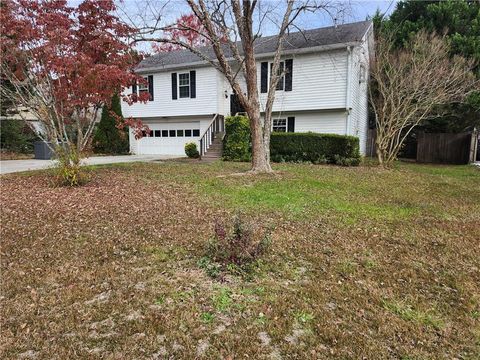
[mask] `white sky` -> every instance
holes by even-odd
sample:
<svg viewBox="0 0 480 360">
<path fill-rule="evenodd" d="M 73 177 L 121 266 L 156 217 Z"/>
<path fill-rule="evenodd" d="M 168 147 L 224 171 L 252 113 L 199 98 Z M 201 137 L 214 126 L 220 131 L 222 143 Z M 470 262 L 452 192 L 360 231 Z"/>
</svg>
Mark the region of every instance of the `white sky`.
<svg viewBox="0 0 480 360">
<path fill-rule="evenodd" d="M 172 23 L 179 17 L 190 12 L 185 0 L 117 0 L 119 7 L 123 10 L 118 13 L 123 18 L 129 18 L 137 24 L 141 23 L 138 17 L 139 13 L 143 14 L 143 19 L 147 13 L 153 17 L 154 11 L 161 11 L 163 19 L 162 24 Z M 365 20 L 368 16 L 372 16 L 378 8 L 382 12 L 389 14 L 394 10 L 397 0 L 350 0 L 348 3 L 347 11 L 335 15 L 337 24 L 346 23 Z M 329 15 L 324 12 L 312 14 L 305 14 L 298 18 L 295 24 L 301 29 L 309 29 L 334 25 L 334 19 Z M 278 28 L 278 19 L 273 18 L 262 25 L 262 36 L 275 34 Z M 261 6 L 278 6 L 280 19 L 285 0 L 259 0 Z M 137 46 L 138 50 L 149 51 L 151 46 L 145 43 Z M 70 5 L 75 6 L 79 4 L 82 0 L 68 0 Z M 336 3 L 335 0 L 327 0 L 335 7 L 341 3 L 345 4 L 346 1 Z"/>
</svg>

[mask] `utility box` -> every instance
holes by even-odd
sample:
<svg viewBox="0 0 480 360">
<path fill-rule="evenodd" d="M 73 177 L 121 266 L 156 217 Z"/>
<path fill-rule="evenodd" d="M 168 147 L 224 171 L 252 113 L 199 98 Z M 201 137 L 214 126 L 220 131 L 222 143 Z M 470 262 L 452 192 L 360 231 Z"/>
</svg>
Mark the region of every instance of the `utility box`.
<svg viewBox="0 0 480 360">
<path fill-rule="evenodd" d="M 34 144 L 34 151 L 35 159 L 49 160 L 53 158 L 54 153 L 53 152 L 49 147 L 47 143 L 43 141 L 36 141 Z"/>
</svg>

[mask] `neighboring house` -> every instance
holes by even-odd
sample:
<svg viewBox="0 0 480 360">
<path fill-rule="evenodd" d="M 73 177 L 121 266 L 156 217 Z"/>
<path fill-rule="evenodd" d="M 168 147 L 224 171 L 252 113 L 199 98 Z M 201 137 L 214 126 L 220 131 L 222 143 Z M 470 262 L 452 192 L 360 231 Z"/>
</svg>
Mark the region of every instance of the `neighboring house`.
<svg viewBox="0 0 480 360">
<path fill-rule="evenodd" d="M 367 84 L 370 57 L 373 53 L 373 24 L 369 21 L 360 22 L 287 34 L 285 39 L 281 66 L 286 69 L 286 74 L 279 82 L 273 108 L 273 131 L 331 133 L 359 136 L 361 153 L 365 153 L 368 121 Z M 138 66 L 136 71 L 148 80 L 148 85 L 133 86 L 129 91 L 150 93 L 150 101 L 146 103 L 122 104 L 124 116 L 141 119 L 152 130 L 149 136 L 136 140 L 130 133 L 130 150 L 136 154 L 161 154 L 184 155 L 184 144 L 191 141 L 199 141 L 216 114 L 225 116 L 242 111 L 230 86 L 223 75 L 197 56 L 186 49 L 154 55 L 143 60 Z M 276 35 L 257 39 L 255 44 L 258 76 L 258 86 L 262 109 L 266 101 L 267 84 L 276 43 Z M 205 47 L 201 51 L 214 58 L 212 48 Z"/>
<path fill-rule="evenodd" d="M 17 112 L 7 113 L 7 116 L 0 116 L 0 121 L 13 120 L 24 122 L 28 123 L 30 128 L 37 133 L 42 132 L 42 124 L 38 119 L 35 114 L 34 114 L 28 109 L 21 107 Z"/>
</svg>

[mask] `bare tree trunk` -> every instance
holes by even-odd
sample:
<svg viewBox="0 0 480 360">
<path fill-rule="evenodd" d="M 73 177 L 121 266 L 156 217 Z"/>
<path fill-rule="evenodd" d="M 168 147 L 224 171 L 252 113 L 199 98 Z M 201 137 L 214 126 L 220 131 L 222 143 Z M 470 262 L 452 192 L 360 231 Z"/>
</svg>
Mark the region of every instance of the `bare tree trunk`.
<svg viewBox="0 0 480 360">
<path fill-rule="evenodd" d="M 257 71 L 254 47 L 254 38 L 252 25 L 252 13 L 253 9 L 248 1 L 243 2 L 243 20 L 239 15 L 240 12 L 238 3 L 237 16 L 241 25 L 242 44 L 245 55 L 245 75 L 247 91 L 247 98 L 243 105 L 248 109 L 247 111 L 250 121 L 252 144 L 252 164 L 251 173 L 272 172 L 269 160 L 269 147 L 264 144 L 264 132 L 266 131 L 263 126 L 260 113 L 260 104 L 257 83 Z"/>
<path fill-rule="evenodd" d="M 376 152 L 378 161 L 380 166 L 384 167 L 385 166 L 384 161 L 384 156 L 382 151 L 378 145 L 377 143 Z"/>
<path fill-rule="evenodd" d="M 251 132 L 252 138 L 252 164 L 251 173 L 269 172 L 273 172 L 269 161 L 269 156 L 270 152 L 269 145 L 265 144 L 263 140 L 264 137 L 263 130 L 259 108 L 257 107 L 255 108 L 251 108 L 250 111 L 247 111 L 250 121 Z"/>
</svg>

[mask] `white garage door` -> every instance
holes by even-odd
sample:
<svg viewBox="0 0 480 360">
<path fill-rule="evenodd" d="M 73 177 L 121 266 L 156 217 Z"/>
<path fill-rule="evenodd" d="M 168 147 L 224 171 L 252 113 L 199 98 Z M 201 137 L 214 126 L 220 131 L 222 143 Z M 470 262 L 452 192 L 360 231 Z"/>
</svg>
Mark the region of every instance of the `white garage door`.
<svg viewBox="0 0 480 360">
<path fill-rule="evenodd" d="M 137 148 L 137 154 L 143 154 L 176 155 L 185 156 L 185 152 L 184 147 L 186 143 L 196 141 L 198 147 L 198 142 L 200 138 L 200 122 L 184 122 L 180 123 L 161 123 L 147 124 L 151 131 L 149 136 L 144 137 L 138 141 Z"/>
</svg>

